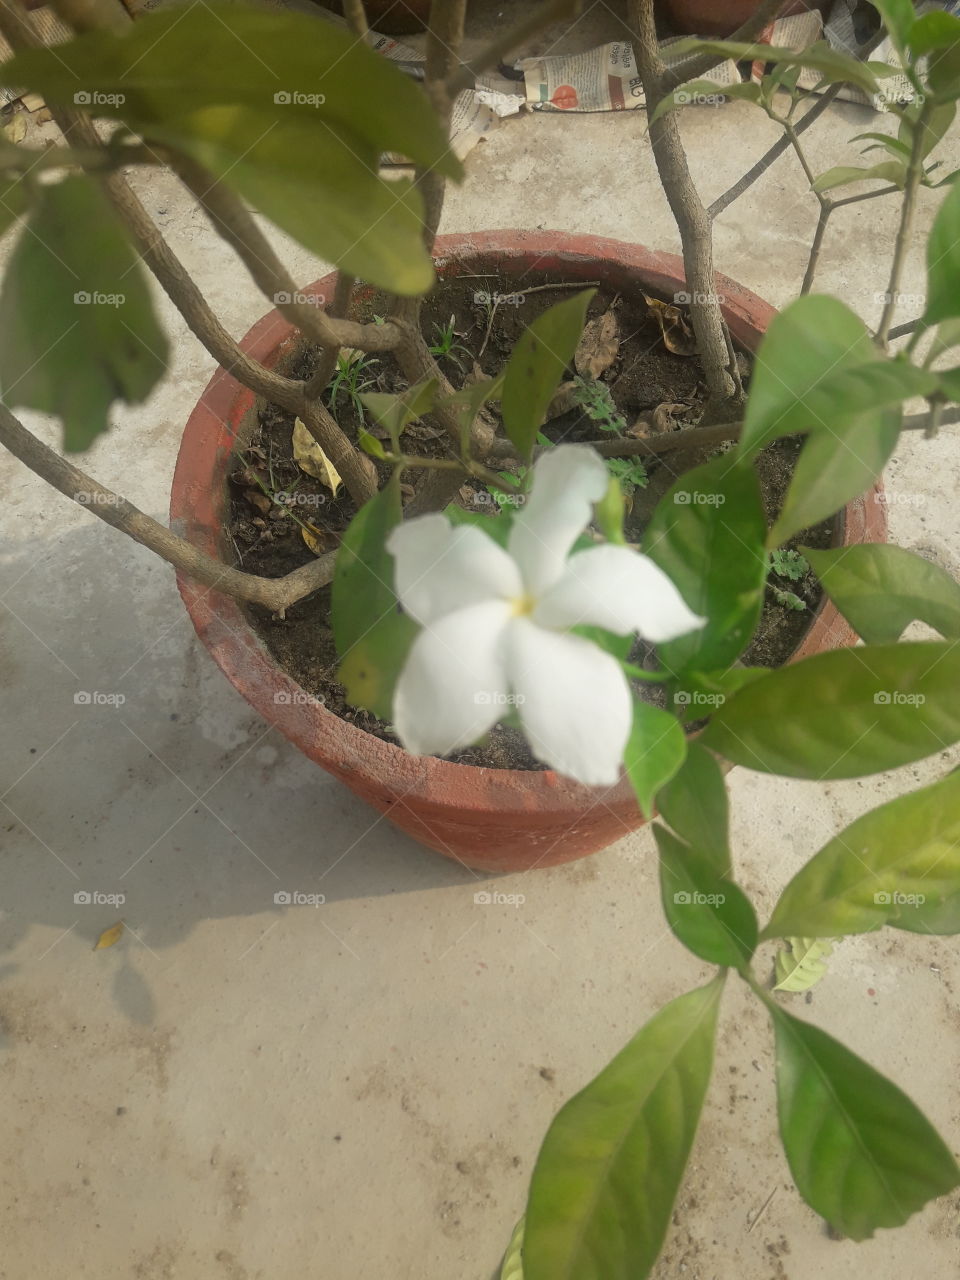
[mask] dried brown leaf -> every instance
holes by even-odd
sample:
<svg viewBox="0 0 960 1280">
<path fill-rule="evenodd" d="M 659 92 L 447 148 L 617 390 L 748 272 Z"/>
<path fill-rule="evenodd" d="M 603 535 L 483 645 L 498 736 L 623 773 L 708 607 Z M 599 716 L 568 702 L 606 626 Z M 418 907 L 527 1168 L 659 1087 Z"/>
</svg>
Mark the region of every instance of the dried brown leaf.
<svg viewBox="0 0 960 1280">
<path fill-rule="evenodd" d="M 575 368 L 580 376 L 598 379 L 614 363 L 619 352 L 619 328 L 616 316 L 612 308 L 601 315 L 589 321 L 585 327 L 574 357 Z"/>
</svg>

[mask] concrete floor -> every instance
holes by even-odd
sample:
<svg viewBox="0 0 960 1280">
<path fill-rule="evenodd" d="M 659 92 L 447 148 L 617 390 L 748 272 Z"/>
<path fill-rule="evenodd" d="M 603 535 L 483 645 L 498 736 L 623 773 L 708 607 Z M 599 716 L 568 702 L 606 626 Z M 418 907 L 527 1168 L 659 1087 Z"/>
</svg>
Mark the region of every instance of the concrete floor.
<svg viewBox="0 0 960 1280">
<path fill-rule="evenodd" d="M 5 732 L 0 737 L 0 1026 L 2 1279 L 268 1280 L 289 1275 L 345 1280 L 489 1280 L 518 1217 L 539 1143 L 552 1115 L 662 1003 L 702 979 L 706 971 L 671 938 L 659 909 L 653 839 L 642 831 L 593 859 L 497 884 L 526 898 L 521 908 L 475 905 L 479 877 L 421 849 L 376 817 L 263 724 L 216 671 L 186 620 L 169 569 L 0 456 L 0 678 Z M 795 1192 L 775 1137 L 771 1044 L 762 1013 L 730 982 L 711 1095 L 657 1280 L 887 1280 L 958 1273 L 960 1196 L 937 1203 L 903 1229 L 859 1246 L 831 1241 Z M 673 250 L 677 238 L 654 178 L 641 114 L 510 120 L 470 157 L 468 186 L 450 195 L 444 231 L 516 226 L 594 232 Z M 893 932 L 844 942 L 805 1012 L 903 1085 L 960 1150 L 959 951 L 953 942 Z M 731 780 L 738 871 L 764 909 L 803 860 L 852 817 L 956 763 L 954 753 L 891 776 L 822 786 L 735 771 Z M 173 368 L 148 405 L 118 414 L 116 430 L 87 456 L 88 470 L 162 519 L 183 422 L 213 369 L 210 361 L 161 299 L 173 338 Z M 718 266 L 778 305 L 796 290 L 815 213 L 795 165 L 785 159 L 719 222 Z M 936 442 L 908 439 L 888 470 L 893 540 L 960 571 L 959 450 L 948 434 Z M 217 238 L 168 176 L 138 181 L 147 204 L 236 336 L 266 310 Z M 819 281 L 875 319 L 895 210 L 880 200 L 840 213 Z M 684 114 L 683 131 L 703 194 L 712 199 L 763 150 L 774 130 L 741 103 Z M 845 155 L 844 138 L 884 122 L 858 107 L 831 110 L 810 146 L 821 169 Z M 595 44 L 614 20 L 596 9 L 571 41 Z M 277 890 L 325 894 L 323 908 L 275 906 Z M 128 932 L 115 948 L 93 952 L 93 941 L 122 914 Z M 295 276 L 308 283 L 324 268 L 288 245 Z M 78 689 L 124 695 L 123 706 L 74 704 Z M 126 894 L 124 906 L 74 904 L 77 891 Z M 923 292 L 920 234 L 904 290 Z M 478 29 L 498 22 L 497 6 L 479 4 Z M 925 195 L 918 224 L 928 228 L 937 200 Z M 30 419 L 52 441 L 53 426 Z"/>
</svg>

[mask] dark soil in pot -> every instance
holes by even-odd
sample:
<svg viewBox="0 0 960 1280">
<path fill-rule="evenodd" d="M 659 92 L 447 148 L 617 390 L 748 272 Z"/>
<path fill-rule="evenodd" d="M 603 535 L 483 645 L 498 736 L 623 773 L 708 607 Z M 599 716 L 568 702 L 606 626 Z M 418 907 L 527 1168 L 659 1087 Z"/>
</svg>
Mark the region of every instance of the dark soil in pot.
<svg viewBox="0 0 960 1280">
<path fill-rule="evenodd" d="M 293 459 L 293 418 L 270 404 L 261 410 L 259 429 L 232 476 L 230 531 L 240 567 L 263 576 L 281 576 L 309 560 L 314 553 L 334 549 L 355 508 L 342 488 L 335 499 L 322 483 L 304 474 Z M 590 307 L 589 318 L 615 311 L 620 339 L 616 358 L 600 379 L 621 419 L 618 431 L 676 430 L 697 420 L 705 393 L 699 359 L 668 350 L 658 321 L 641 297 L 628 298 L 600 289 Z M 522 280 L 523 305 L 502 304 L 492 313 L 483 295 L 516 295 L 522 291 L 516 279 L 466 275 L 443 281 L 423 307 L 427 340 L 439 347 L 452 326 L 453 348 L 439 362 L 454 386 L 479 372 L 495 376 L 503 367 L 520 333 L 539 313 L 569 293 L 557 279 L 530 274 Z M 326 589 L 288 611 L 281 621 L 254 607 L 249 610 L 250 621 L 278 662 L 306 691 L 323 700 L 328 709 L 375 736 L 395 741 L 386 724 L 346 703 L 335 673 L 338 663 L 329 622 L 330 591 Z M 778 666 L 790 659 L 809 624 L 821 596 L 816 578 L 809 571 L 796 581 L 772 575 L 758 633 L 742 659 L 746 665 Z M 460 763 L 500 769 L 538 769 L 518 731 L 498 725 L 485 743 L 452 757 Z M 797 459 L 800 440 L 790 439 L 774 443 L 757 459 L 764 501 L 770 523 L 777 515 Z M 664 461 L 648 460 L 648 483 L 634 490 L 627 534 L 637 541 L 656 499 L 674 478 L 670 467 L 685 469 L 707 458 L 666 454 Z M 557 442 L 596 440 L 607 435 L 579 404 L 548 421 L 543 434 Z M 365 366 L 361 377 L 376 382 L 368 390 L 400 391 L 406 384 L 392 359 L 386 355 Z M 415 423 L 403 437 L 407 453 L 447 457 L 447 449 L 428 427 Z M 478 482 L 470 481 L 460 490 L 462 504 L 484 513 L 497 512 L 496 499 Z M 281 371 L 296 377 L 308 377 L 317 362 L 317 350 L 303 347 L 290 355 Z M 341 425 L 355 440 L 360 417 L 346 392 L 339 397 L 335 412 Z M 368 320 L 387 311 L 386 299 L 372 291 L 358 299 L 356 317 Z M 796 544 L 830 546 L 834 523 L 826 522 L 798 536 Z M 645 698 L 663 698 L 662 690 L 645 684 L 638 689 Z M 270 495 L 294 494 L 292 506 L 272 501 Z M 671 345 L 683 345 L 683 333 L 671 333 Z M 742 374 L 749 379 L 749 364 L 744 357 Z M 777 593 L 791 593 L 792 605 Z"/>
</svg>

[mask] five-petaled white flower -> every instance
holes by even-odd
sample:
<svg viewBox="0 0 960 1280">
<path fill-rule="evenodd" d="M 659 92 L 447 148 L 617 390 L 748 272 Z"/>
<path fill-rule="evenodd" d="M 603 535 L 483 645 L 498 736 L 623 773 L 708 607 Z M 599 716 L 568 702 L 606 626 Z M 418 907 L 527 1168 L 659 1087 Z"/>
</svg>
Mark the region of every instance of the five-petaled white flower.
<svg viewBox="0 0 960 1280">
<path fill-rule="evenodd" d="M 620 635 L 638 633 L 650 642 L 664 642 L 702 626 L 665 573 L 647 557 L 627 547 L 605 544 L 570 554 L 608 488 L 609 475 L 599 455 L 583 445 L 553 447 L 534 464 L 531 493 L 512 521 L 506 550 L 475 525 L 452 526 L 440 513 L 415 518 L 394 528 L 386 545 L 395 558 L 395 587 L 402 606 L 422 626 L 397 683 L 392 714 L 402 744 L 413 754 L 445 755 L 475 742 L 515 704 L 533 755 L 557 771 L 591 786 L 616 783 L 632 722 L 632 693 L 619 662 L 594 642 L 571 632 L 574 627 L 589 623 Z"/>
</svg>

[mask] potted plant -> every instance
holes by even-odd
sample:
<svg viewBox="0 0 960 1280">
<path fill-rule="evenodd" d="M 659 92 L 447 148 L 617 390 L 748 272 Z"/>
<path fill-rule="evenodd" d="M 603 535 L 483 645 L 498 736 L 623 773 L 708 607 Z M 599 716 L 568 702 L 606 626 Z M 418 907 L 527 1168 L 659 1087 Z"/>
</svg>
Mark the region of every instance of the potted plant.
<svg viewBox="0 0 960 1280">
<path fill-rule="evenodd" d="M 363 6 L 351 5 L 352 32 L 318 37 L 308 18 L 235 6 L 153 13 L 131 27 L 90 6 L 63 0 L 61 13 L 82 35 L 54 51 L 35 48 L 22 13 L 0 7 L 3 33 L 19 52 L 1 78 L 43 91 L 71 147 L 4 151 L 3 210 L 30 218 L 3 282 L 0 382 L 8 402 L 59 414 L 67 450 L 82 450 L 105 425 L 112 401 L 142 399 L 162 374 L 165 351 L 133 247 L 222 368 L 190 423 L 175 486 L 173 531 L 159 526 L 46 447 L 0 407 L 0 440 L 46 480 L 175 565 L 197 629 L 233 680 L 291 736 L 363 795 L 436 846 L 496 866 L 498 851 L 544 866 L 565 840 L 574 857 L 608 836 L 592 815 L 607 806 L 625 826 L 655 811 L 665 915 L 674 934 L 718 976 L 664 1008 L 551 1127 L 533 1178 L 521 1263 L 527 1277 L 646 1276 L 662 1242 L 709 1078 L 717 1010 L 726 975 L 733 969 L 771 1013 L 777 1036 L 781 1133 L 800 1194 L 838 1229 L 856 1240 L 900 1221 L 960 1181 L 952 1154 L 907 1097 L 834 1039 L 785 1012 L 750 968 L 760 937 L 814 940 L 889 926 L 940 933 L 960 932 L 960 790 L 954 774 L 868 814 L 818 852 L 786 889 L 763 933 L 734 869 L 726 825 L 725 763 L 814 780 L 857 776 L 908 764 L 960 739 L 960 586 L 925 561 L 871 539 L 861 545 L 809 535 L 846 509 L 852 522 L 905 427 L 939 430 L 959 395 L 957 371 L 939 367 L 957 341 L 960 189 L 951 185 L 931 236 L 929 296 L 904 352 L 888 351 L 917 194 L 939 180 L 928 156 L 949 125 L 960 86 L 960 21 L 889 0 L 877 4 L 914 89 L 882 173 L 858 171 L 902 194 L 901 226 L 876 333 L 840 300 L 809 293 L 840 174 L 810 178 L 822 210 L 802 297 L 774 318 L 714 271 L 709 223 L 683 156 L 674 109 L 697 99 L 699 78 L 726 55 L 773 63 L 768 79 L 732 89 L 774 115 L 805 164 L 796 111 L 799 70 L 877 90 L 891 70 L 828 51 L 760 48 L 750 42 L 778 6 L 764 2 L 734 44 L 690 44 L 679 67 L 661 61 L 651 0 L 633 0 L 630 16 L 655 157 L 683 237 L 684 268 L 652 252 L 613 264 L 613 247 L 510 237 L 465 248 L 435 239 L 445 179 L 460 175 L 445 138 L 455 92 L 532 31 L 576 7 L 553 0 L 462 64 L 463 2 L 433 5 L 424 91 L 362 46 Z M 122 178 L 124 166 L 164 162 L 179 174 L 276 309 L 240 345 L 226 334 Z M 693 397 L 699 422 L 675 427 L 666 404 L 631 425 L 604 380 L 618 319 L 602 293 L 626 272 L 669 353 L 696 352 L 705 393 Z M 338 717 L 282 668 L 231 599 L 261 608 L 260 629 L 330 586 L 330 623 L 349 709 Z M 836 611 L 866 643 L 775 666 L 743 661 L 769 594 L 806 602 L 786 585 L 815 572 Z M 429 313 L 434 251 L 447 284 L 492 321 L 527 289 L 562 292 L 515 320 L 497 369 L 472 368 L 457 323 Z M 311 556 L 282 576 L 247 572 L 224 554 L 228 485 L 266 522 L 290 523 Z M 490 762 L 457 765 L 427 756 L 465 748 L 501 721 L 546 770 L 500 786 Z M 299 289 L 248 212 L 245 199 L 341 268 L 337 278 Z M 759 484 L 760 459 L 798 437 L 781 498 L 770 521 Z M 419 166 L 416 184 L 384 184 L 375 169 L 381 151 L 401 151 Z M 226 25 L 249 55 L 240 70 L 208 55 Z M 309 517 L 345 490 L 336 548 L 324 546 L 330 524 Z M 401 746 L 347 723 L 356 714 L 389 720 Z M 578 415 L 573 444 L 552 424 L 560 392 Z M 547 254 L 570 275 L 529 285 L 531 264 Z M 896 643 L 916 618 L 944 639 Z M 394 379 L 372 391 L 371 361 L 391 359 Z M 902 405 L 919 395 L 929 410 L 907 422 Z M 505 819 L 492 844 L 483 826 L 500 807 Z M 103 140 L 90 114 L 123 123 Z M 735 342 L 758 348 L 750 372 Z"/>
</svg>

